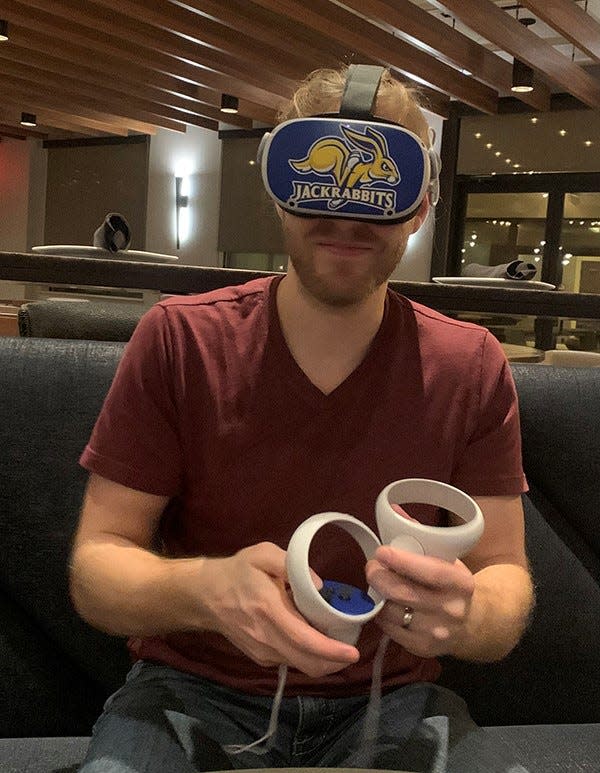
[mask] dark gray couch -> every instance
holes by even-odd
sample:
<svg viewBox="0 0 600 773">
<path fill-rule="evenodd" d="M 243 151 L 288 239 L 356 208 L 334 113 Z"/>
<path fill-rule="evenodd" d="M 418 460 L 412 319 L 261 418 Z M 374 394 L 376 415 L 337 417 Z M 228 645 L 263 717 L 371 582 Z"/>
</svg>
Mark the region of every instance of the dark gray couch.
<svg viewBox="0 0 600 773">
<path fill-rule="evenodd" d="M 106 696 L 122 681 L 129 663 L 122 640 L 105 636 L 83 623 L 71 609 L 67 592 L 66 565 L 86 476 L 77 463 L 123 349 L 123 343 L 26 338 L 0 338 L 0 423 L 3 444 L 0 466 L 0 540 L 3 556 L 0 566 L 0 771 L 69 771 L 82 756 L 90 730 Z M 600 460 L 600 377 L 598 371 L 522 365 L 514 367 L 522 413 L 525 464 L 532 491 L 525 499 L 528 547 L 537 586 L 538 605 L 530 628 L 518 649 L 501 664 L 480 666 L 447 661 L 443 681 L 465 696 L 477 721 L 521 750 L 524 764 L 532 773 L 600 771 L 600 694 Z"/>
</svg>

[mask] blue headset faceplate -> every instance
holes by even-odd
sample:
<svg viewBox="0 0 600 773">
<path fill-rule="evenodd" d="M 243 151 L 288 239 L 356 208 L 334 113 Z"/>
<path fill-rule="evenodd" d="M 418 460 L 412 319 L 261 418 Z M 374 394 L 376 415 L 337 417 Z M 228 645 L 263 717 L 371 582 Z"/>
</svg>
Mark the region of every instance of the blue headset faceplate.
<svg viewBox="0 0 600 773">
<path fill-rule="evenodd" d="M 399 125 L 339 118 L 302 118 L 282 123 L 263 139 L 259 152 L 263 181 L 270 196 L 287 211 L 300 215 L 330 216 L 387 222 L 405 221 L 415 213 L 428 189 L 431 170 L 429 152 L 418 136 Z"/>
</svg>

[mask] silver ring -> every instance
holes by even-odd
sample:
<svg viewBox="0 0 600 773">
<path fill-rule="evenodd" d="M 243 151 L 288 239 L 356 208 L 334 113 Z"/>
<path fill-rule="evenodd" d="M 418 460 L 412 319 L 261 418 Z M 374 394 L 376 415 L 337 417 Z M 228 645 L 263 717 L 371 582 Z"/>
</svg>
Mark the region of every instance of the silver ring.
<svg viewBox="0 0 600 773">
<path fill-rule="evenodd" d="M 408 629 L 410 626 L 413 619 L 414 614 L 414 610 L 410 607 L 405 607 L 401 625 L 403 629 Z"/>
</svg>

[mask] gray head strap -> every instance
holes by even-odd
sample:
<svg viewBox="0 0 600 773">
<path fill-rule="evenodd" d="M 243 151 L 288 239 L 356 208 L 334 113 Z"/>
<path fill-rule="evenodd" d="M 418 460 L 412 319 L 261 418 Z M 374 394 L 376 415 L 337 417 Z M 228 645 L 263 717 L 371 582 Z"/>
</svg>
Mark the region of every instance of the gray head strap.
<svg viewBox="0 0 600 773">
<path fill-rule="evenodd" d="M 368 120 L 373 118 L 373 109 L 378 89 L 379 83 L 385 68 L 374 65 L 350 65 L 340 107 L 339 116 L 359 120 Z"/>
</svg>

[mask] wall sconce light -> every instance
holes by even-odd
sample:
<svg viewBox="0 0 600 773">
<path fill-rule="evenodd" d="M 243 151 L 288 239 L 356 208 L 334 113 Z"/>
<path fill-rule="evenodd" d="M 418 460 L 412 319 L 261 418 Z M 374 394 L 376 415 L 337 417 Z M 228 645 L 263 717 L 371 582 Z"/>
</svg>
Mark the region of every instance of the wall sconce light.
<svg viewBox="0 0 600 773">
<path fill-rule="evenodd" d="M 511 92 L 519 93 L 527 93 L 533 91 L 534 76 L 534 72 L 532 68 L 524 62 L 515 57 L 513 63 Z M 528 27 L 535 23 L 536 19 L 529 17 L 519 19 L 517 16 L 517 19 L 523 26 Z"/>
<path fill-rule="evenodd" d="M 21 115 L 21 122 L 20 120 L 21 125 L 28 127 L 35 127 L 37 124 L 36 115 L 32 113 L 22 112 Z"/>
<path fill-rule="evenodd" d="M 187 178 L 179 177 L 175 177 L 176 189 L 175 201 L 176 207 L 176 246 L 179 250 L 181 241 L 187 236 L 187 219 L 184 220 L 184 212 L 187 208 L 189 203 L 189 197 L 184 190 L 187 182 Z"/>
<path fill-rule="evenodd" d="M 239 101 L 237 97 L 227 94 L 222 94 L 221 101 L 221 106 L 220 110 L 224 113 L 234 114 L 238 113 L 239 105 Z"/>
<path fill-rule="evenodd" d="M 8 41 L 8 23 L 5 19 L 0 19 L 0 42 Z"/>
</svg>

